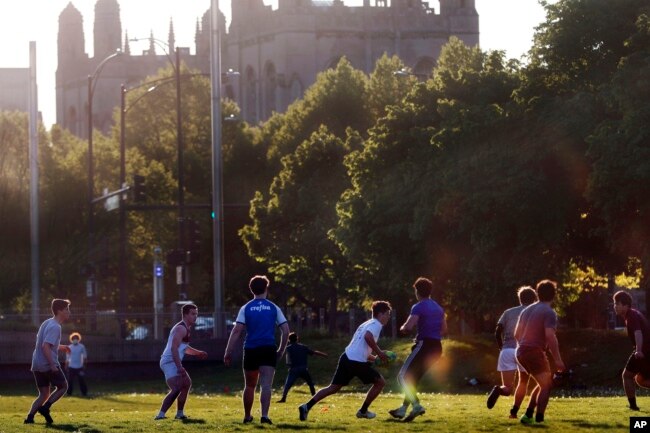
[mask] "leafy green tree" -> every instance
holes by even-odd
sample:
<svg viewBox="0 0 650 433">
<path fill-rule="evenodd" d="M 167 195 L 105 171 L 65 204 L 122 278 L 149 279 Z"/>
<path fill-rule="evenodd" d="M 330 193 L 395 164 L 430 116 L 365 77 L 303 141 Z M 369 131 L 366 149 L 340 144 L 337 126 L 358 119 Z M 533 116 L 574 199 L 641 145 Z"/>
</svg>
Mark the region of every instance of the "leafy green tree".
<svg viewBox="0 0 650 433">
<path fill-rule="evenodd" d="M 610 83 L 602 88 L 602 94 L 609 103 L 607 119 L 600 123 L 589 140 L 590 145 L 588 152 L 593 161 L 593 171 L 589 180 L 588 198 L 594 206 L 594 211 L 604 220 L 604 227 L 611 249 L 623 259 L 631 256 L 639 258 L 642 271 L 641 286 L 650 296 L 650 206 L 648 202 L 650 195 L 650 132 L 647 126 L 650 122 L 650 88 L 647 84 L 647 78 L 650 71 L 650 20 L 646 14 L 641 14 L 637 20 L 637 31 L 625 42 L 629 55 L 621 59 Z"/>
<path fill-rule="evenodd" d="M 278 282 L 285 284 L 291 299 L 312 307 L 329 306 L 330 319 L 329 324 L 331 332 L 335 329 L 335 319 L 339 300 L 349 286 L 351 268 L 349 262 L 344 258 L 336 244 L 328 236 L 328 231 L 337 225 L 336 204 L 341 192 L 349 186 L 349 180 L 342 162 L 350 150 L 350 145 L 358 142 L 352 138 L 346 144 L 323 125 L 319 130 L 298 146 L 295 152 L 282 158 L 282 170 L 274 179 L 267 198 L 258 191 L 251 205 L 252 225 L 245 226 L 240 233 L 248 248 L 249 254 L 268 268 Z"/>
</svg>

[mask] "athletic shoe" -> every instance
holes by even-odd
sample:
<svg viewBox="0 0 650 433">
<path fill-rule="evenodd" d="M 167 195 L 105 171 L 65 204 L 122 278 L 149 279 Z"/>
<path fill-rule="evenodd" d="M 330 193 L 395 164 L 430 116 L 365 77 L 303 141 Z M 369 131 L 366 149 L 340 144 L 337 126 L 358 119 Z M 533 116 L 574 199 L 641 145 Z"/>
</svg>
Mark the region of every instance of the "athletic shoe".
<svg viewBox="0 0 650 433">
<path fill-rule="evenodd" d="M 161 420 L 166 419 L 168 418 L 164 415 L 160 416 L 162 415 L 158 415 L 153 419 L 156 420 Z"/>
<path fill-rule="evenodd" d="M 509 416 L 510 419 L 517 419 L 518 417 L 518 415 L 516 414 L 510 413 Z"/>
<path fill-rule="evenodd" d="M 629 409 L 635 411 L 640 411 L 640 408 L 638 406 L 634 405 L 635 406 L 629 406 Z"/>
<path fill-rule="evenodd" d="M 372 419 L 376 417 L 376 413 L 370 411 L 362 412 L 360 410 L 356 413 L 356 417 L 359 418 L 361 418 Z"/>
<path fill-rule="evenodd" d="M 520 421 L 523 424 L 527 425 L 531 425 L 534 423 L 534 419 L 533 417 L 529 417 L 525 414 L 521 416 Z"/>
<path fill-rule="evenodd" d="M 302 404 L 304 405 L 299 406 L 299 419 L 302 421 L 306 421 L 307 419 L 309 410 L 306 404 Z"/>
<path fill-rule="evenodd" d="M 273 424 L 270 418 L 266 417 L 261 417 L 260 422 L 262 424 L 268 424 L 272 425 Z"/>
<path fill-rule="evenodd" d="M 418 416 L 425 414 L 425 410 L 421 405 L 417 405 L 413 407 L 413 408 L 410 412 L 406 418 L 404 418 L 404 422 L 409 422 L 413 420 Z"/>
<path fill-rule="evenodd" d="M 287 400 L 283 398 L 279 400 L 277 400 L 277 403 L 285 403 L 286 401 Z"/>
<path fill-rule="evenodd" d="M 185 420 L 189 418 L 188 416 L 184 415 L 177 415 L 176 414 L 175 419 L 180 420 Z"/>
<path fill-rule="evenodd" d="M 28 417 L 24 420 L 24 424 L 32 424 L 36 423 L 34 421 L 33 415 L 32 417 Z"/>
<path fill-rule="evenodd" d="M 253 417 L 251 416 L 247 417 L 246 416 L 243 420 L 244 425 L 245 424 L 250 423 L 252 423 L 253 419 Z"/>
<path fill-rule="evenodd" d="M 487 403 L 487 407 L 488 409 L 492 409 L 495 405 L 501 393 L 500 387 L 498 386 L 494 386 L 488 396 Z"/>
<path fill-rule="evenodd" d="M 54 422 L 53 419 L 50 414 L 50 409 L 43 406 L 42 407 L 38 409 L 38 413 L 40 413 L 45 419 L 47 424 L 51 424 Z"/>
<path fill-rule="evenodd" d="M 392 417 L 400 419 L 404 418 L 406 415 L 406 408 L 402 406 L 396 409 L 390 410 L 389 409 L 389 413 Z"/>
</svg>

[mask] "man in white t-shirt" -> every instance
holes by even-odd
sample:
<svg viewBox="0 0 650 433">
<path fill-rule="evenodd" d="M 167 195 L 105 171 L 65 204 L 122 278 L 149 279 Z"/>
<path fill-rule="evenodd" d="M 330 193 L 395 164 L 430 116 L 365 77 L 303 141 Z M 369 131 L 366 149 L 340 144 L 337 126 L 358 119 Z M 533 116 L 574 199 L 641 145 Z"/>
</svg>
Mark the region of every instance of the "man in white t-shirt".
<svg viewBox="0 0 650 433">
<path fill-rule="evenodd" d="M 381 374 L 373 368 L 371 363 L 378 357 L 386 363 L 390 360 L 377 344 L 378 339 L 383 326 L 387 324 L 391 315 L 391 304 L 385 301 L 375 301 L 372 305 L 372 318 L 359 326 L 344 352 L 340 357 L 335 374 L 329 386 L 320 390 L 306 403 L 299 407 L 299 417 L 301 421 L 306 421 L 310 409 L 318 402 L 331 395 L 336 393 L 344 386 L 348 384 L 354 377 L 358 377 L 364 384 L 373 384 L 367 394 L 363 404 L 357 413 L 356 417 L 371 419 L 376 417 L 375 413 L 368 411 L 369 406 L 380 393 L 385 385 L 385 381 Z M 377 355 L 372 355 L 373 351 Z"/>
</svg>

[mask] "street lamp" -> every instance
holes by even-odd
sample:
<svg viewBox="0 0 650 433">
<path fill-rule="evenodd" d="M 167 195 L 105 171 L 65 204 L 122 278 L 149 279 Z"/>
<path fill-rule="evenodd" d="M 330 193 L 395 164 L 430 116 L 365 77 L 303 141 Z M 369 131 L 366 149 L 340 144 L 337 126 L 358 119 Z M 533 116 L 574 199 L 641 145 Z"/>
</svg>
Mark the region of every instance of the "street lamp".
<svg viewBox="0 0 650 433">
<path fill-rule="evenodd" d="M 96 294 L 94 268 L 92 253 L 93 248 L 94 220 L 94 211 L 93 207 L 94 187 L 93 146 L 93 99 L 96 83 L 105 65 L 112 59 L 122 54 L 121 50 L 118 49 L 112 54 L 103 59 L 97 66 L 92 75 L 88 75 L 87 81 L 88 83 L 88 171 L 88 258 L 89 266 L 87 267 L 89 274 L 87 283 L 87 294 L 91 301 L 91 310 L 94 310 L 96 303 Z"/>
<path fill-rule="evenodd" d="M 210 30 L 211 34 L 210 41 L 212 128 L 212 203 L 214 216 L 213 223 L 213 250 L 214 292 L 215 336 L 222 338 L 225 334 L 225 321 L 222 314 L 223 306 L 223 193 L 222 170 L 222 152 L 221 145 L 222 135 L 221 88 L 221 42 L 219 24 L 219 0 L 211 0 L 210 17 Z"/>
<path fill-rule="evenodd" d="M 185 215 L 184 192 L 184 158 L 182 128 L 181 95 L 180 55 L 180 51 L 177 46 L 175 50 L 175 63 L 171 57 L 169 51 L 172 47 L 167 43 L 158 39 L 150 37 L 151 38 L 133 38 L 129 40 L 136 42 L 147 40 L 155 44 L 162 49 L 171 65 L 174 72 L 176 83 L 176 108 L 177 150 L 178 160 L 177 164 L 178 176 L 178 249 L 184 248 L 184 223 Z M 185 276 L 186 274 L 185 263 L 181 264 L 183 277 L 179 286 L 179 300 L 186 300 L 187 296 L 185 284 Z"/>
</svg>

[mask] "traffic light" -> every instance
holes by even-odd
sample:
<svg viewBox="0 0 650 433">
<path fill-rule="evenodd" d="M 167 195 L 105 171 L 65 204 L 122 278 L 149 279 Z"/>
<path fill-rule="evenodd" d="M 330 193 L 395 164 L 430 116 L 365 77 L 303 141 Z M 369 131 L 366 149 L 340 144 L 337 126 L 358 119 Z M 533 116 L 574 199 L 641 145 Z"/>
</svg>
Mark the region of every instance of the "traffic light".
<svg viewBox="0 0 650 433">
<path fill-rule="evenodd" d="M 202 242 L 199 224 L 196 220 L 187 217 L 183 222 L 184 231 L 183 236 L 185 250 L 188 252 L 187 257 L 187 263 L 189 264 L 198 262 L 200 255 L 201 246 Z"/>
<path fill-rule="evenodd" d="M 135 174 L 133 177 L 133 198 L 136 203 L 142 203 L 146 201 L 145 177 L 141 175 Z"/>
</svg>

